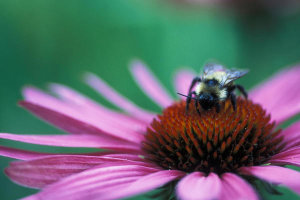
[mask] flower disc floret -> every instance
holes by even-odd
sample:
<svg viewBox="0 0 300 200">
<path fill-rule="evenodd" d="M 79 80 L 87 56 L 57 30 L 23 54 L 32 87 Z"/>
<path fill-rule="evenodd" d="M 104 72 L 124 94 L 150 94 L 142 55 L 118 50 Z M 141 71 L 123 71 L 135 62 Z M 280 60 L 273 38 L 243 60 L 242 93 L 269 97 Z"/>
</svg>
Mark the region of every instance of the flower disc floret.
<svg viewBox="0 0 300 200">
<path fill-rule="evenodd" d="M 197 112 L 195 107 L 192 105 L 187 113 L 185 108 L 186 104 L 183 100 L 170 106 L 163 111 L 162 115 L 158 115 L 147 129 L 146 140 L 143 144 L 143 148 L 147 153 L 150 160 L 167 169 L 176 169 L 188 172 L 199 171 L 207 173 L 212 172 L 220 174 L 226 172 L 234 172 L 239 168 L 245 166 L 251 166 L 264 164 L 274 155 L 279 152 L 285 146 L 282 142 L 283 138 L 278 136 L 281 130 L 274 130 L 275 122 L 270 122 L 270 117 L 261 106 L 250 101 L 240 98 L 237 101 L 237 110 L 234 111 L 229 100 L 225 102 L 221 105 L 221 110 L 218 114 L 214 109 L 207 111 L 201 110 L 200 116 Z"/>
</svg>

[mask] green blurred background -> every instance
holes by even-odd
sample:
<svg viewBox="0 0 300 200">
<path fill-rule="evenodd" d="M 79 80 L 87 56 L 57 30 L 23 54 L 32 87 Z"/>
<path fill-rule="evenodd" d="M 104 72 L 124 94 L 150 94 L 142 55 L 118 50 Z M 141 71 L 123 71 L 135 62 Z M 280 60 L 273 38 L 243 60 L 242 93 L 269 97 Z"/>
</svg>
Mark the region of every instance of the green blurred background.
<svg viewBox="0 0 300 200">
<path fill-rule="evenodd" d="M 119 91 L 142 107 L 159 112 L 159 108 L 155 105 L 137 88 L 128 71 L 128 63 L 134 58 L 139 58 L 145 62 L 169 90 L 174 90 L 172 83 L 174 72 L 181 67 L 189 66 L 199 72 L 202 65 L 209 60 L 216 60 L 230 67 L 248 68 L 252 71 L 247 77 L 239 81 L 249 89 L 269 77 L 281 68 L 295 64 L 300 61 L 300 13 L 282 16 L 268 15 L 259 15 L 243 16 L 210 8 L 205 9 L 194 5 L 174 4 L 170 1 L 147 0 L 101 0 L 97 1 L 85 0 L 76 0 L 72 1 L 60 0 L 45 1 L 41 0 L 22 1 L 14 0 L 0 0 L 0 132 L 27 134 L 56 134 L 61 132 L 37 119 L 16 105 L 18 101 L 22 99 L 21 88 L 28 83 L 46 90 L 48 82 L 58 82 L 73 87 L 108 106 L 113 107 L 82 83 L 82 74 L 88 70 L 99 75 Z M 13 183 L 1 172 L 0 177 L 0 199 L 17 199 L 31 194 L 37 191 L 24 188 Z M 46 152 L 79 152 L 88 150 L 82 150 L 65 148 L 43 147 L 0 140 L 1 145 Z M 293 199 L 297 198 L 293 193 L 285 189 L 279 188 L 285 195 L 278 197 L 265 195 L 265 199 Z M 3 169 L 12 159 L 0 158 L 0 168 Z M 134 199 L 143 199 L 148 197 L 144 195 Z"/>
</svg>

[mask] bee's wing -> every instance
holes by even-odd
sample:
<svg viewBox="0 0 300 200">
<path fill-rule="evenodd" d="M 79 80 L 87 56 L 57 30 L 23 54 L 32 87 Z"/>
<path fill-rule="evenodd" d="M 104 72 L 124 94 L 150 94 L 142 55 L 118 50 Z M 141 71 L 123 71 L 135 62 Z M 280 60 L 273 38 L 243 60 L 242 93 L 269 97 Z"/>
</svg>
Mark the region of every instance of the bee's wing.
<svg viewBox="0 0 300 200">
<path fill-rule="evenodd" d="M 203 78 L 205 78 L 205 77 L 210 75 L 217 71 L 225 71 L 225 68 L 221 65 L 213 63 L 208 63 L 210 64 L 206 64 L 204 67 L 203 72 Z"/>
<path fill-rule="evenodd" d="M 223 80 L 221 84 L 223 86 L 224 86 L 241 77 L 245 75 L 250 71 L 248 70 L 232 69 L 228 69 L 224 72 L 226 72 L 226 75 Z"/>
</svg>

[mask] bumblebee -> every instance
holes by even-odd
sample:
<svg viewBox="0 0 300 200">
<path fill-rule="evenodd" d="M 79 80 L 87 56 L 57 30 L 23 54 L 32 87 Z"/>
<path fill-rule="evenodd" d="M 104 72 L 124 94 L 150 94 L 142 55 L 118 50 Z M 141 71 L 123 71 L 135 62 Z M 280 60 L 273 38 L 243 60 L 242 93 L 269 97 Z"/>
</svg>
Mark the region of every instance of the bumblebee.
<svg viewBox="0 0 300 200">
<path fill-rule="evenodd" d="M 247 98 L 247 93 L 243 87 L 243 86 L 233 83 L 233 81 L 240 78 L 249 72 L 246 70 L 232 69 L 228 69 L 218 64 L 208 64 L 204 66 L 203 73 L 201 77 L 196 77 L 193 79 L 188 91 L 188 95 L 177 93 L 180 95 L 187 97 L 186 102 L 186 110 L 188 113 L 189 105 L 192 99 L 194 99 L 195 106 L 198 113 L 200 114 L 200 110 L 197 108 L 199 103 L 203 110 L 208 110 L 214 107 L 216 108 L 216 112 L 220 112 L 220 102 L 224 101 L 230 98 L 233 109 L 236 110 L 236 96 L 234 93 L 235 89 L 238 89 L 245 98 Z"/>
</svg>

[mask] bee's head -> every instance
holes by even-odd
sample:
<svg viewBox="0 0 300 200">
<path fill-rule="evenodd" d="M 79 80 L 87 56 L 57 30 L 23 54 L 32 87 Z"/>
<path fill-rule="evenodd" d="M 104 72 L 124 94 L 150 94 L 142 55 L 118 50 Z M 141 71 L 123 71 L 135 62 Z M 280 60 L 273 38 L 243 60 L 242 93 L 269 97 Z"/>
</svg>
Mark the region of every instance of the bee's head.
<svg viewBox="0 0 300 200">
<path fill-rule="evenodd" d="M 218 100 L 213 94 L 209 93 L 203 93 L 199 94 L 199 102 L 201 106 L 204 110 L 207 110 L 213 107 Z"/>
</svg>

